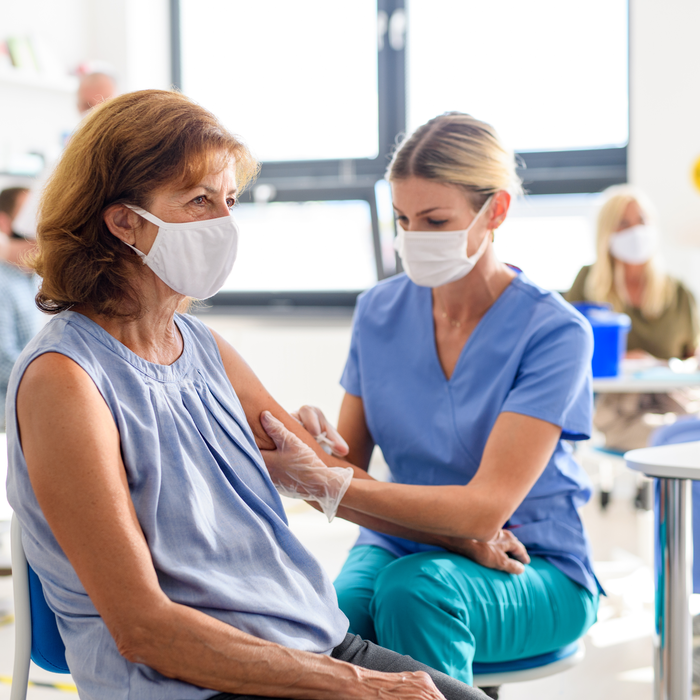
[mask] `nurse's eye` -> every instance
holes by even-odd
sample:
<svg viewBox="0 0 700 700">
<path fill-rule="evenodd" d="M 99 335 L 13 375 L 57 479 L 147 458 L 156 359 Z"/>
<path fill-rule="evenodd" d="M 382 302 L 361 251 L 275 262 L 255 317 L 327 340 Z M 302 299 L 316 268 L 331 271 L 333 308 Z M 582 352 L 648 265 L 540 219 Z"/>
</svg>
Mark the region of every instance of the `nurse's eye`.
<svg viewBox="0 0 700 700">
<path fill-rule="evenodd" d="M 439 226 L 447 223 L 448 220 L 437 220 L 428 218 L 427 221 L 430 225 L 435 226 Z"/>
<path fill-rule="evenodd" d="M 205 195 L 201 195 L 196 197 L 191 202 L 198 205 L 202 205 L 206 203 L 206 197 Z"/>
<path fill-rule="evenodd" d="M 236 199 L 232 197 L 226 199 L 229 210 L 235 207 L 237 203 Z"/>
</svg>

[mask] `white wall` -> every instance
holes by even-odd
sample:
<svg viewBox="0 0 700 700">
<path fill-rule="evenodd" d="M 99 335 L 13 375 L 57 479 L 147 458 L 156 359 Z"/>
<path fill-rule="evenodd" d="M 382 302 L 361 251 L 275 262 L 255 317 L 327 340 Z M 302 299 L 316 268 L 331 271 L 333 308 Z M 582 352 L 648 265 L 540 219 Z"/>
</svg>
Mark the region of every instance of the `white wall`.
<svg viewBox="0 0 700 700">
<path fill-rule="evenodd" d="M 38 37 L 55 57 L 56 76 L 29 76 L 25 80 L 16 72 L 0 73 L 0 173 L 12 156 L 30 151 L 38 151 L 51 158 L 57 155 L 65 137 L 77 124 L 79 117 L 75 106 L 77 81 L 66 79 L 66 75 L 84 61 L 92 59 L 104 60 L 113 65 L 118 74 L 120 90 L 125 91 L 147 88 L 167 88 L 171 86 L 168 0 L 22 0 L 18 2 L 0 0 L 0 38 L 28 35 Z M 5 186 L 10 181 L 0 177 L 0 185 Z"/>
<path fill-rule="evenodd" d="M 629 155 L 629 179 L 648 193 L 658 209 L 659 221 L 664 237 L 664 252 L 671 272 L 686 282 L 700 300 L 700 192 L 694 187 L 691 176 L 694 163 L 700 156 L 700 63 L 698 51 L 700 31 L 700 4 L 695 0 L 630 0 L 631 42 L 630 89 L 630 113 L 631 129 Z"/>
</svg>

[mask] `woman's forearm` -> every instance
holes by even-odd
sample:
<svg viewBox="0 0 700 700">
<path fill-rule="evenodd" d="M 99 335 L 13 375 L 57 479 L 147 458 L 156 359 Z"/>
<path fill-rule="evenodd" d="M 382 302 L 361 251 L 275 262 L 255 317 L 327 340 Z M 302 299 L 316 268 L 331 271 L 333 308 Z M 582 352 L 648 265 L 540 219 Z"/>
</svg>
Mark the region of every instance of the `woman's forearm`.
<svg viewBox="0 0 700 700">
<path fill-rule="evenodd" d="M 222 692 L 268 697 L 298 698 L 312 700 L 344 700 L 412 697 L 438 700 L 442 697 L 422 674 L 408 673 L 394 674 L 372 671 L 323 655 L 291 649 L 254 637 L 194 609 L 169 601 L 149 615 L 140 615 L 138 623 L 120 639 L 120 635 L 115 635 L 120 652 L 130 661 L 147 665 L 168 677 Z"/>
<path fill-rule="evenodd" d="M 430 544 L 445 546 L 445 538 L 467 538 L 485 541 L 491 540 L 506 521 L 509 515 L 494 503 L 494 499 L 479 493 L 478 486 L 422 486 L 380 482 L 355 479 L 343 498 L 339 514 L 355 523 L 363 517 L 369 518 L 374 523 L 368 526 L 383 532 Z M 358 513 L 359 517 L 344 509 Z"/>
</svg>

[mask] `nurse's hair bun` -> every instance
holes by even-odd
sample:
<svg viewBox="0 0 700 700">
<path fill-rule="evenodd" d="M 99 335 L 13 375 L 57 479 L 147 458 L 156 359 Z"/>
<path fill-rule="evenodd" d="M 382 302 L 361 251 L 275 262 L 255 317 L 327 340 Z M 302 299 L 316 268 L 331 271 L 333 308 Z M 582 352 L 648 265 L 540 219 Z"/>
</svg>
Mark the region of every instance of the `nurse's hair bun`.
<svg viewBox="0 0 700 700">
<path fill-rule="evenodd" d="M 513 151 L 504 146 L 493 127 L 467 114 L 456 112 L 448 112 L 432 119 L 406 138 L 396 150 L 385 175 L 389 181 L 418 177 L 461 186 L 468 192 L 474 208 L 479 208 L 488 197 L 498 191 L 505 190 L 514 195 L 522 192 L 521 181 L 516 172 L 516 163 Z"/>
</svg>

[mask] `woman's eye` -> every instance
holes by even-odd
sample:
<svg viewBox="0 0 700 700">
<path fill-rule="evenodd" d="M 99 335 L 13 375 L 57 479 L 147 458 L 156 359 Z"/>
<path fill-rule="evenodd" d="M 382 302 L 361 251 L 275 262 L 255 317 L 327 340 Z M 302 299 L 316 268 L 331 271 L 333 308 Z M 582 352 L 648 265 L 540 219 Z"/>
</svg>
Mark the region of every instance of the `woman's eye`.
<svg viewBox="0 0 700 700">
<path fill-rule="evenodd" d="M 437 226 L 447 223 L 447 220 L 439 220 L 429 219 L 427 220 L 430 225 Z"/>
<path fill-rule="evenodd" d="M 236 203 L 237 203 L 235 198 L 228 198 L 227 201 L 227 205 L 229 209 L 231 209 L 235 207 Z"/>
<path fill-rule="evenodd" d="M 203 195 L 196 197 L 191 201 L 194 203 L 198 205 L 204 204 L 206 201 L 206 197 Z"/>
</svg>

